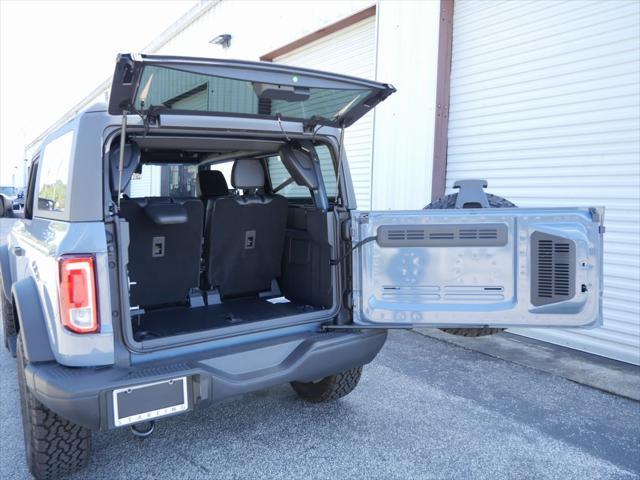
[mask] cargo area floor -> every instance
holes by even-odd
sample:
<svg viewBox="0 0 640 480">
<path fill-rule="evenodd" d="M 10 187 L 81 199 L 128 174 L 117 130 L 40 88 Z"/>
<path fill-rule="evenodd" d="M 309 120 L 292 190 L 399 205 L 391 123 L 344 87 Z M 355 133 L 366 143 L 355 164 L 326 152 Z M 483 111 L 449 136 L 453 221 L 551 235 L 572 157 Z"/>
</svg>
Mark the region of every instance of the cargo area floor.
<svg viewBox="0 0 640 480">
<path fill-rule="evenodd" d="M 261 321 L 273 318 L 284 317 L 315 311 L 317 308 L 295 302 L 279 303 L 273 303 L 261 298 L 252 298 L 248 299 L 236 299 L 224 302 L 220 304 L 200 307 L 174 307 L 148 311 L 141 315 L 137 315 L 132 318 L 134 337 L 137 341 L 149 340 L 159 338 L 241 324 Z"/>
</svg>

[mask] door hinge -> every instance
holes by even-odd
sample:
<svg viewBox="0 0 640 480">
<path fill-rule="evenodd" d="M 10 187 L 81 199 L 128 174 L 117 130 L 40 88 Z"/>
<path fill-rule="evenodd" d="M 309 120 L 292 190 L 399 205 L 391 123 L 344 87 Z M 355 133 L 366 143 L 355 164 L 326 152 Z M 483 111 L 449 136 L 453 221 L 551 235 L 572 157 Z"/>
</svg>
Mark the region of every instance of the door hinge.
<svg viewBox="0 0 640 480">
<path fill-rule="evenodd" d="M 605 232 L 605 226 L 602 224 L 604 220 L 602 210 L 599 209 L 594 207 L 590 207 L 589 212 L 591 216 L 592 222 L 596 223 L 600 223 L 599 228 L 598 230 L 600 234 L 604 234 Z"/>
<path fill-rule="evenodd" d="M 599 209 L 594 207 L 589 207 L 589 212 L 594 223 L 601 223 L 603 220 L 601 213 Z"/>
<path fill-rule="evenodd" d="M 160 115 L 156 108 L 150 108 L 146 114 L 146 126 L 147 130 L 149 126 L 159 126 Z M 145 131 L 145 135 L 147 133 L 146 129 Z"/>
<path fill-rule="evenodd" d="M 353 296 L 352 292 L 348 291 L 344 293 L 343 300 L 343 307 L 344 307 L 350 310 L 353 308 Z"/>
<path fill-rule="evenodd" d="M 347 219 L 342 222 L 341 227 L 341 235 L 343 240 L 347 241 L 351 240 L 352 237 L 351 232 L 351 219 Z"/>
</svg>

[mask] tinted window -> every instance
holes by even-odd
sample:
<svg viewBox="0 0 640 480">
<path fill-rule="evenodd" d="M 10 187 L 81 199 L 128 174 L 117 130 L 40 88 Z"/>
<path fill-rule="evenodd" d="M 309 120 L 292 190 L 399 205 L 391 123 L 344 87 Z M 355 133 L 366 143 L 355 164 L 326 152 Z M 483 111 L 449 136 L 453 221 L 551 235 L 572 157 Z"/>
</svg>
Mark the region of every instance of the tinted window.
<svg viewBox="0 0 640 480">
<path fill-rule="evenodd" d="M 319 160 L 324 183 L 328 198 L 331 200 L 335 200 L 337 186 L 335 169 L 332 157 L 329 148 L 324 145 L 317 145 L 315 148 Z M 268 157 L 267 162 L 272 190 L 274 190 L 281 184 L 289 179 L 290 175 L 282 163 L 279 156 Z M 276 192 L 288 198 L 297 199 L 310 199 L 311 195 L 309 189 L 305 186 L 301 186 L 294 183 L 289 184 Z"/>
<path fill-rule="evenodd" d="M 328 147 L 324 145 L 316 145 L 315 150 L 320 162 L 320 166 L 327 195 L 330 200 L 335 200 L 337 189 L 336 171 L 330 151 Z"/>
<path fill-rule="evenodd" d="M 293 182 L 279 189 L 277 188 L 289 179 L 290 175 L 281 161 L 279 156 L 272 156 L 267 159 L 268 172 L 272 191 L 287 198 L 300 199 L 310 199 L 311 195 L 309 189 L 305 186 L 300 186 Z"/>
<path fill-rule="evenodd" d="M 133 174 L 129 187 L 129 196 L 134 198 L 141 197 L 156 197 L 160 196 L 183 197 L 196 197 L 197 166 L 193 165 L 178 164 L 156 165 L 144 164 L 140 174 Z"/>
<path fill-rule="evenodd" d="M 141 174 L 134 174 L 129 185 L 128 194 L 131 198 L 166 196 L 175 197 L 196 197 L 200 195 L 197 186 L 198 165 L 176 164 L 157 165 L 143 164 Z M 230 186 L 230 175 L 233 161 L 209 166 L 210 169 L 222 171 Z"/>
<path fill-rule="evenodd" d="M 38 209 L 41 210 L 57 212 L 64 212 L 66 207 L 69 170 L 73 140 L 73 130 L 48 143 L 42 153 L 40 164 L 40 175 L 38 197 Z"/>
<path fill-rule="evenodd" d="M 296 86 L 298 78 L 295 74 L 290 78 L 291 85 L 274 85 L 217 76 L 200 74 L 156 66 L 145 66 L 135 100 L 135 104 L 138 109 L 156 107 L 161 109 L 261 115 L 272 117 L 280 116 L 295 119 L 308 119 L 315 117 L 334 122 L 343 117 L 349 111 L 362 103 L 373 91 L 367 88 L 356 89 L 326 88 L 307 88 Z"/>
<path fill-rule="evenodd" d="M 167 165 L 162 166 L 161 177 L 164 176 L 162 180 L 161 194 L 164 196 L 177 197 L 195 197 L 198 195 L 196 186 L 197 182 L 197 177 L 198 167 L 194 165 Z"/>
<path fill-rule="evenodd" d="M 27 189 L 25 196 L 24 214 L 24 218 L 29 219 L 33 218 L 33 206 L 35 189 L 35 185 L 37 176 L 38 168 L 38 159 L 33 161 L 33 162 L 30 168 Z"/>
</svg>

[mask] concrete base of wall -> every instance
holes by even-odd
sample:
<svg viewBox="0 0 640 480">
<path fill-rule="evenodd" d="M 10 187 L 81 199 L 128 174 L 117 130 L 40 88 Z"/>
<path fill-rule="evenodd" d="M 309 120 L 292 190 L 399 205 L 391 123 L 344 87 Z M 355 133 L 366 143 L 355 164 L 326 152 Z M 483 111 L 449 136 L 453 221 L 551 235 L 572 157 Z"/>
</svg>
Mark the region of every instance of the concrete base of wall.
<svg viewBox="0 0 640 480">
<path fill-rule="evenodd" d="M 464 337 L 448 334 L 437 329 L 420 328 L 413 330 L 420 334 L 467 349 L 480 352 L 490 356 L 553 374 L 584 385 L 634 400 L 640 401 L 640 367 L 555 345 L 507 333 L 481 337 Z"/>
</svg>

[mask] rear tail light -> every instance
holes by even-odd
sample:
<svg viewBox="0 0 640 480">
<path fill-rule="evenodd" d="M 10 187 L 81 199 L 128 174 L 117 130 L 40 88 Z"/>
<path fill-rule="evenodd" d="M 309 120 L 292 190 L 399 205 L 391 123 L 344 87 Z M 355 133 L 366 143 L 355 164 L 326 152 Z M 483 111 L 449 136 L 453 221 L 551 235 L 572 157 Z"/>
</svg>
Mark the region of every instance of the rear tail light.
<svg viewBox="0 0 640 480">
<path fill-rule="evenodd" d="M 83 257 L 73 256 L 75 257 L 64 257 L 59 260 L 60 284 L 60 311 L 62 323 L 67 329 L 77 333 L 89 333 L 98 332 L 100 327 L 99 323 L 96 300 L 96 288 L 94 260 L 91 256 Z"/>
</svg>

